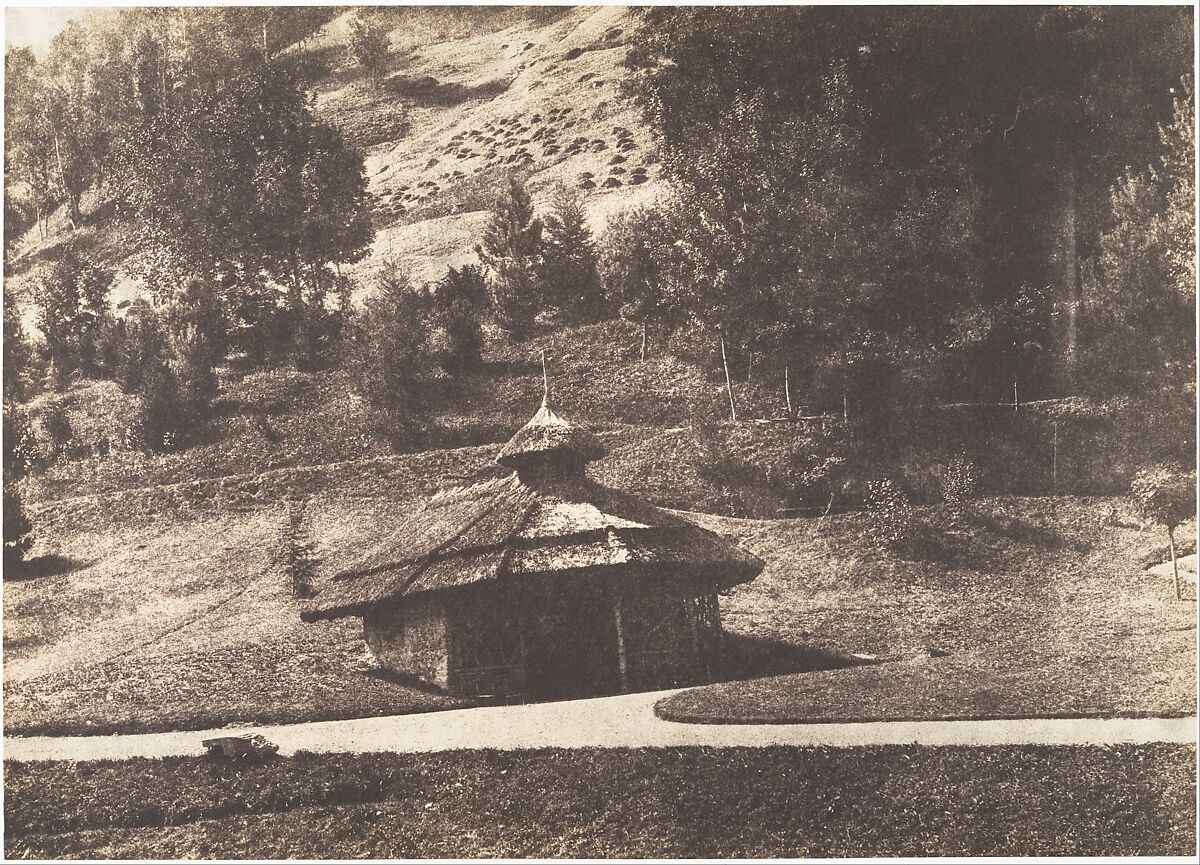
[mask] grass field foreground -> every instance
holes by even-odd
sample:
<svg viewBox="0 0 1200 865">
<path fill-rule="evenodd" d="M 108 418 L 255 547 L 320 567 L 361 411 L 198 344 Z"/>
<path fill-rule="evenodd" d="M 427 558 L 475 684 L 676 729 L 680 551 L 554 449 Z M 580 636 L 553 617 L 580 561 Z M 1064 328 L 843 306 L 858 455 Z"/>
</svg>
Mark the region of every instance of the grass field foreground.
<svg viewBox="0 0 1200 865">
<path fill-rule="evenodd" d="M 555 857 L 778 857 L 1036 855 L 1185 855 L 1195 850 L 1193 747 L 1165 746 L 1075 747 L 793 749 L 685 749 L 459 752 L 431 755 L 299 755 L 241 768 L 205 758 L 111 762 L 18 764 L 6 767 L 5 852 L 11 858 L 150 858 Z"/>
<path fill-rule="evenodd" d="M 1148 573 L 1144 566 L 1160 552 L 1158 535 L 1136 524 L 1120 499 L 1004 497 L 977 501 L 959 514 L 944 505 L 919 510 L 915 544 L 901 551 L 883 549 L 873 535 L 870 514 L 848 514 L 821 521 L 722 521 L 724 530 L 740 531 L 749 547 L 772 564 L 756 581 L 738 588 L 722 605 L 725 628 L 735 638 L 751 639 L 784 657 L 799 648 L 815 660 L 780 669 L 760 668 L 757 675 L 669 695 L 656 707 L 659 716 L 678 721 L 733 723 L 1004 717 L 1189 715 L 1195 713 L 1196 637 L 1194 600 L 1176 600 L 1169 579 Z"/>
</svg>

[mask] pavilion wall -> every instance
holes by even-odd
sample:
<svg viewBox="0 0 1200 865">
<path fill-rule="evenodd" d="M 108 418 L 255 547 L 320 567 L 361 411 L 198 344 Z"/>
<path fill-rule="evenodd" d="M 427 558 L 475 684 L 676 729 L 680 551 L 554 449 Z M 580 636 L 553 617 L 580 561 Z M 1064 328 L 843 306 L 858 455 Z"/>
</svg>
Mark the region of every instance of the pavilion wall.
<svg viewBox="0 0 1200 865">
<path fill-rule="evenodd" d="M 394 672 L 414 676 L 422 680 L 444 688 L 449 685 L 449 662 L 448 633 L 446 613 L 442 603 L 435 597 L 415 598 L 403 604 L 382 604 L 367 612 L 363 619 L 364 638 L 373 655 L 382 666 Z"/>
</svg>

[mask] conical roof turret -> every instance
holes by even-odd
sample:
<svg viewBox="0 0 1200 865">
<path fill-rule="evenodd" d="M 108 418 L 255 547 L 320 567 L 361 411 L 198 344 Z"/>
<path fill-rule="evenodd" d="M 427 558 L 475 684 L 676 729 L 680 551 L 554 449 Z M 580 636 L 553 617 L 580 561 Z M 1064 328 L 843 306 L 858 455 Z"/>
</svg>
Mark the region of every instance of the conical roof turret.
<svg viewBox="0 0 1200 865">
<path fill-rule="evenodd" d="M 604 446 L 594 434 L 572 423 L 555 412 L 544 398 L 540 407 L 534 415 L 503 447 L 497 457 L 496 462 L 508 468 L 517 469 L 541 463 L 553 462 L 575 464 L 581 466 L 605 456 L 607 452 Z"/>
</svg>

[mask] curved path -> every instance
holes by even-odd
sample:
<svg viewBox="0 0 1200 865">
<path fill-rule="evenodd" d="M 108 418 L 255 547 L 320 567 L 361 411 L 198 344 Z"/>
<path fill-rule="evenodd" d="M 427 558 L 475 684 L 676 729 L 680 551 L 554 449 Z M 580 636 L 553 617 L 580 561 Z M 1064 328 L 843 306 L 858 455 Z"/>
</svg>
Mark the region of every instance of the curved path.
<svg viewBox="0 0 1200 865">
<path fill-rule="evenodd" d="M 12 737 L 4 739 L 4 759 L 19 761 L 61 759 L 88 760 L 197 755 L 203 753 L 202 739 L 223 735 L 259 733 L 278 746 L 284 756 L 298 751 L 358 753 L 379 752 L 428 752 L 461 749 L 602 748 L 700 746 L 714 747 L 918 745 L 1060 745 L 1168 742 L 1196 743 L 1197 718 L 980 720 L 974 721 L 916 721 L 761 725 L 700 725 L 665 721 L 653 715 L 653 705 L 672 690 L 593 699 L 499 707 L 487 707 L 408 715 L 217 730 L 78 737 Z"/>
</svg>

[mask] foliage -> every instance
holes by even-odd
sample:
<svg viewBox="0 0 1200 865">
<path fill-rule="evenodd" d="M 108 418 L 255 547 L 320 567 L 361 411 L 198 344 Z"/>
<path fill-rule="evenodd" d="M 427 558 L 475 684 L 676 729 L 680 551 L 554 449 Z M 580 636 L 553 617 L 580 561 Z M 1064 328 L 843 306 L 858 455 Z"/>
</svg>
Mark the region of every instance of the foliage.
<svg viewBox="0 0 1200 865">
<path fill-rule="evenodd" d="M 6 399 L 3 410 L 3 446 L 4 450 L 3 479 L 3 560 L 6 569 L 21 561 L 32 544 L 32 523 L 24 512 L 22 491 L 19 483 L 32 466 L 33 460 L 30 446 L 32 438 L 25 415 Z"/>
<path fill-rule="evenodd" d="M 1159 465 L 1140 471 L 1131 484 L 1130 493 L 1134 502 L 1146 518 L 1165 527 L 1171 531 L 1187 520 L 1196 517 L 1196 476 L 1194 471 L 1185 470 L 1178 466 L 1167 466 Z"/>
<path fill-rule="evenodd" d="M 218 392 L 216 369 L 225 355 L 227 323 L 224 306 L 213 284 L 194 278 L 175 296 L 166 311 L 165 320 L 180 367 L 181 385 L 187 399 L 197 411 L 201 411 Z"/>
<path fill-rule="evenodd" d="M 48 406 L 42 415 L 42 425 L 50 443 L 52 457 L 57 458 L 63 454 L 74 438 L 73 428 L 65 405 L 61 402 L 54 402 Z"/>
<path fill-rule="evenodd" d="M 1111 190 L 1109 226 L 1100 237 L 1097 270 L 1085 296 L 1084 323 L 1088 336 L 1085 362 L 1088 388 L 1099 394 L 1161 390 L 1170 398 L 1194 400 L 1195 361 L 1195 200 L 1194 177 L 1195 125 L 1194 100 L 1189 86 L 1176 96 L 1173 121 L 1159 129 L 1159 150 L 1152 163 L 1138 171 L 1128 171 Z"/>
<path fill-rule="evenodd" d="M 370 75 L 373 80 L 378 80 L 387 69 L 390 51 L 390 42 L 388 34 L 376 17 L 360 13 L 356 15 L 352 22 L 347 46 L 350 54 L 356 64 Z"/>
<path fill-rule="evenodd" d="M 951 459 L 941 474 L 940 483 L 943 500 L 952 506 L 955 513 L 960 513 L 963 507 L 978 495 L 980 484 L 980 474 L 978 468 L 965 453 L 959 453 Z"/>
<path fill-rule="evenodd" d="M 183 446 L 197 422 L 186 394 L 169 362 L 163 356 L 151 356 L 142 372 L 138 426 L 141 442 L 147 449 L 156 452 L 168 452 Z"/>
<path fill-rule="evenodd" d="M 288 580 L 292 596 L 301 599 L 312 598 L 315 594 L 315 584 L 318 574 L 318 562 L 306 523 L 306 513 L 307 501 L 288 501 L 284 524 L 281 532 L 280 547 L 281 564 Z"/>
<path fill-rule="evenodd" d="M 31 386 L 29 376 L 34 354 L 33 348 L 26 335 L 17 306 L 6 295 L 3 307 L 3 397 L 5 402 L 27 398 Z"/>
<path fill-rule="evenodd" d="M 125 393 L 136 393 L 140 391 L 146 371 L 150 364 L 167 358 L 169 354 L 166 332 L 161 323 L 158 314 L 147 300 L 139 298 L 132 303 L 122 320 L 121 349 L 118 365 L 118 379 Z"/>
<path fill-rule="evenodd" d="M 264 62 L 260 55 L 235 53 L 228 67 L 174 80 L 145 82 L 145 87 L 164 85 L 171 98 L 148 95 L 130 124 L 113 170 L 112 187 L 121 213 L 130 222 L 139 251 L 130 267 L 150 283 L 163 303 L 196 279 L 214 287 L 236 326 L 238 344 L 257 361 L 287 348 L 302 315 L 320 309 L 303 295 L 327 292 L 335 280 L 330 266 L 361 260 L 373 237 L 362 157 L 349 149 L 338 130 L 314 118 L 312 103 L 283 66 Z M 161 49 L 154 37 L 141 46 L 149 63 Z"/>
<path fill-rule="evenodd" d="M 46 351 L 56 373 L 56 387 L 61 389 L 72 371 L 78 369 L 88 375 L 95 375 L 98 370 L 97 340 L 104 323 L 109 316 L 108 297 L 113 277 L 112 272 L 87 260 L 73 247 L 68 246 L 59 258 L 44 268 L 34 286 L 34 298 L 38 308 L 38 325 L 46 341 Z"/>
<path fill-rule="evenodd" d="M 661 142 L 664 169 L 684 199 L 681 241 L 696 291 L 685 299 L 690 313 L 723 331 L 737 352 L 765 350 L 783 357 L 806 380 L 876 379 L 888 382 L 860 403 L 869 408 L 936 396 L 941 382 L 962 382 L 975 393 L 997 393 L 1017 377 L 1030 379 L 1024 393 L 1044 393 L 1070 387 L 1077 342 L 1075 257 L 1095 242 L 1103 212 L 1103 193 L 1128 164 L 1146 164 L 1150 132 L 1165 116 L 1164 89 L 1190 66 L 1189 25 L 1174 11 L 1103 9 L 883 10 L 863 29 L 860 17 L 834 9 L 660 9 L 645 12 L 646 38 L 629 57 L 640 76 L 647 114 Z M 1044 364 L 1031 376 L 1021 351 L 998 354 L 986 327 L 965 340 L 959 322 L 984 321 L 1027 286 L 1052 286 Z"/>
<path fill-rule="evenodd" d="M 873 517 L 872 534 L 886 545 L 894 547 L 911 539 L 916 517 L 915 512 L 905 492 L 892 480 L 885 478 L 869 482 L 867 488 L 866 505 Z"/>
<path fill-rule="evenodd" d="M 487 273 L 492 304 L 498 325 L 512 337 L 519 340 L 529 336 L 535 316 L 542 305 L 537 275 L 541 251 L 542 221 L 535 216 L 531 197 L 523 184 L 516 175 L 509 175 L 507 188 L 496 201 L 481 244 L 476 246 L 476 251 Z"/>
<path fill-rule="evenodd" d="M 619 309 L 623 317 L 642 322 L 652 320 L 672 330 L 680 324 L 681 298 L 684 288 L 679 276 L 683 268 L 682 254 L 675 244 L 679 237 L 678 214 L 670 200 L 651 206 L 641 206 L 618 213 L 609 220 L 600 241 L 597 264 L 608 306 Z"/>
<path fill-rule="evenodd" d="M 418 384 L 427 364 L 430 308 L 430 300 L 426 292 L 414 290 L 397 260 L 385 259 L 373 275 L 373 294 L 365 301 L 362 313 L 356 319 L 350 354 L 351 367 L 358 391 L 370 408 L 375 428 L 399 447 L 407 445 L 422 424 L 418 416 L 422 406 Z"/>
<path fill-rule="evenodd" d="M 481 318 L 487 306 L 487 284 L 479 268 L 469 264 L 456 271 L 452 266 L 434 288 L 434 302 L 438 320 L 446 335 L 446 346 L 443 363 L 450 372 L 459 372 L 478 367 L 482 359 L 483 335 L 481 325 Z"/>
<path fill-rule="evenodd" d="M 4 485 L 3 496 L 3 563 L 6 571 L 24 559 L 33 542 L 33 525 L 24 510 L 22 495 L 17 485 L 6 481 Z"/>
<path fill-rule="evenodd" d="M 542 239 L 542 255 L 538 270 L 544 301 L 564 312 L 569 320 L 590 321 L 602 315 L 603 294 L 597 264 L 597 254 L 592 233 L 586 222 L 586 213 L 580 196 L 561 182 L 554 188 L 549 212 L 545 215 Z"/>
</svg>

